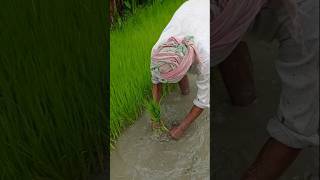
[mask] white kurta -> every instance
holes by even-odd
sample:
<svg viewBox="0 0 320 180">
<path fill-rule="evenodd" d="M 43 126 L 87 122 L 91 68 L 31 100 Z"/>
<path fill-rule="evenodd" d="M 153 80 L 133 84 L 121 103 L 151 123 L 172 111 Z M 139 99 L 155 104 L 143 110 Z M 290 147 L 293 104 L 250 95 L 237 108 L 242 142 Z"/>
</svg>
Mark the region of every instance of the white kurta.
<svg viewBox="0 0 320 180">
<path fill-rule="evenodd" d="M 282 83 L 278 111 L 273 118 L 269 121 L 267 129 L 270 136 L 287 145 L 294 148 L 304 148 L 308 146 L 319 146 L 319 0 L 296 0 L 298 7 L 298 13 L 301 17 L 302 23 L 302 42 L 296 40 L 288 27 L 290 19 L 288 13 L 284 7 L 280 7 L 274 8 L 271 4 L 267 4 L 261 11 L 249 32 L 251 34 L 262 40 L 270 41 L 277 39 L 279 43 L 279 57 L 275 62 L 276 68 Z M 214 54 L 218 57 L 227 57 L 232 51 L 232 46 L 230 51 L 225 51 L 222 53 L 230 53 L 222 55 Z M 212 59 L 214 62 L 210 64 L 215 66 L 221 60 L 217 59 Z M 215 15 L 221 13 L 216 10 Z M 213 50 L 215 54 L 218 51 Z"/>
<path fill-rule="evenodd" d="M 179 38 L 183 38 L 189 35 L 194 36 L 195 45 L 199 53 L 200 59 L 200 63 L 192 65 L 189 72 L 197 74 L 197 78 L 196 82 L 197 88 L 197 96 L 192 103 L 201 108 L 208 108 L 210 99 L 210 38 L 209 34 L 210 30 L 210 4 L 209 0 L 188 0 L 180 6 L 173 16 L 169 23 L 163 31 L 158 40 L 152 49 L 153 50 L 157 48 L 160 44 L 168 40 L 172 36 Z M 155 84 L 161 83 L 156 77 L 152 75 L 152 82 Z"/>
</svg>

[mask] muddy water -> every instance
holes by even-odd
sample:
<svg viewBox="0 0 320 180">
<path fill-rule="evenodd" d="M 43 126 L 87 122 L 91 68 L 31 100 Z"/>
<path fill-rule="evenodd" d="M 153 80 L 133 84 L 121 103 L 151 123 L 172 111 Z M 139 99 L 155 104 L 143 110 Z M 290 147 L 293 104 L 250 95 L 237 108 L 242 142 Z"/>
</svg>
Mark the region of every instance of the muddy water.
<svg viewBox="0 0 320 180">
<path fill-rule="evenodd" d="M 274 61 L 277 57 L 277 44 L 268 44 L 249 38 L 248 41 L 254 67 L 254 72 L 257 94 L 258 98 L 256 103 L 244 108 L 236 107 L 232 106 L 221 78 L 217 72 L 215 73 L 215 85 L 212 87 L 214 94 L 211 101 L 214 111 L 211 113 L 212 117 L 211 121 L 214 125 L 213 132 L 214 135 L 213 146 L 214 147 L 212 156 L 214 157 L 213 166 L 212 170 L 214 175 L 213 179 L 218 180 L 237 180 L 249 164 L 253 161 L 259 150 L 266 140 L 268 136 L 266 129 L 267 122 L 273 115 L 276 110 L 279 101 L 280 85 L 281 85 L 274 66 Z M 319 180 L 319 148 L 309 148 L 304 150 L 291 167 L 286 172 L 280 180 Z"/>
<path fill-rule="evenodd" d="M 212 87 L 214 92 L 211 103 L 213 107 L 211 123 L 214 123 L 213 155 L 214 160 L 212 170 L 214 175 L 211 179 L 218 180 L 237 180 L 245 169 L 254 159 L 260 148 L 264 143 L 268 136 L 266 129 L 267 122 L 273 115 L 277 108 L 280 90 L 280 82 L 274 67 L 274 61 L 277 57 L 277 44 L 267 44 L 262 42 L 258 42 L 249 38 L 249 46 L 253 60 L 255 75 L 255 80 L 258 98 L 256 103 L 244 108 L 236 107 L 232 106 L 222 81 L 218 73 L 215 73 L 215 83 Z M 110 162 L 111 180 L 209 180 L 209 112 L 206 111 L 190 128 L 182 139 L 178 141 L 160 142 L 153 140 L 151 130 L 149 127 L 147 114 L 143 114 L 141 118 L 131 127 L 124 132 L 117 144 L 117 149 L 111 153 Z M 319 180 L 319 148 L 308 148 L 303 151 L 295 162 L 285 173 L 279 180 Z M 195 89 L 192 89 L 191 95 L 187 96 L 182 96 L 177 92 L 170 94 L 165 100 L 162 108 L 165 112 L 163 117 L 168 125 L 180 120 L 190 108 L 192 104 L 192 100 L 195 94 Z"/>
<path fill-rule="evenodd" d="M 178 141 L 171 140 L 167 142 L 160 142 L 154 139 L 150 127 L 148 114 L 144 113 L 136 122 L 133 126 L 127 129 L 122 135 L 116 145 L 116 150 L 111 151 L 110 164 L 110 168 L 111 180 L 209 180 L 209 155 L 210 151 L 209 146 L 210 141 L 209 120 L 209 113 L 207 109 L 191 126 L 186 132 L 184 136 Z M 195 82 L 195 77 L 191 76 L 190 81 L 191 92 L 190 95 L 184 96 L 180 95 L 179 91 L 171 93 L 162 103 L 163 118 L 167 126 L 171 126 L 172 124 L 180 121 L 192 107 L 192 102 L 196 93 Z"/>
</svg>

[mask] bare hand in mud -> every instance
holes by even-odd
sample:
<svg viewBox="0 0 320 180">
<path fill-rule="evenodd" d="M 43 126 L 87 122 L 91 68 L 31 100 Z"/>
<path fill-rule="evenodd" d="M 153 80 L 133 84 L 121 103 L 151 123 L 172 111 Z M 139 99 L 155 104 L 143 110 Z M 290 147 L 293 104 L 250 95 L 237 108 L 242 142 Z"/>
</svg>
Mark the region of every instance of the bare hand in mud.
<svg viewBox="0 0 320 180">
<path fill-rule="evenodd" d="M 170 129 L 169 134 L 171 138 L 176 140 L 180 139 L 184 132 L 184 130 L 179 126 L 172 126 L 174 127 Z"/>
</svg>

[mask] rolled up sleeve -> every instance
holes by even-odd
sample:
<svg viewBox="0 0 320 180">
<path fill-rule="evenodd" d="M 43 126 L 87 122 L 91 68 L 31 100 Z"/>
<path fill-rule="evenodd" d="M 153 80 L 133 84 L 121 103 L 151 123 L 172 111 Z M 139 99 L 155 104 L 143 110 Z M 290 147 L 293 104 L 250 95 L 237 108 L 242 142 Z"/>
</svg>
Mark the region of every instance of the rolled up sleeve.
<svg viewBox="0 0 320 180">
<path fill-rule="evenodd" d="M 205 64 L 200 71 L 202 72 L 199 74 L 198 74 L 196 82 L 197 89 L 197 93 L 196 97 L 193 102 L 194 104 L 195 105 L 200 108 L 209 108 L 210 106 L 210 77 L 209 64 L 208 66 Z"/>
</svg>

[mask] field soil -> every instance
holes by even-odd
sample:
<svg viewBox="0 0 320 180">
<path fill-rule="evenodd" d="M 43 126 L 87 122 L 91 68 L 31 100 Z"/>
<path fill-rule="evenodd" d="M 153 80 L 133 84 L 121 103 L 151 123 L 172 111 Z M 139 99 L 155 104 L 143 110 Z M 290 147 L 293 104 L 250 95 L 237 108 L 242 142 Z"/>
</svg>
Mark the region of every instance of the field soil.
<svg viewBox="0 0 320 180">
<path fill-rule="evenodd" d="M 212 76 L 214 76 L 213 95 L 211 104 L 213 107 L 211 123 L 214 123 L 213 130 L 214 138 L 211 142 L 213 143 L 213 155 L 214 159 L 211 171 L 213 171 L 213 179 L 218 180 L 237 180 L 243 172 L 255 158 L 259 150 L 269 136 L 266 130 L 267 122 L 273 115 L 276 110 L 279 101 L 280 87 L 280 82 L 274 66 L 274 61 L 277 57 L 277 44 L 260 42 L 252 38 L 248 38 L 248 43 L 254 66 L 254 75 L 258 98 L 256 102 L 248 107 L 238 107 L 232 106 L 223 83 L 217 71 Z M 148 116 L 145 112 L 133 126 L 127 129 L 120 138 L 117 144 L 117 149 L 111 152 L 110 168 L 112 180 L 205 180 L 209 179 L 209 112 L 205 111 L 202 115 L 188 130 L 183 138 L 178 141 L 161 142 L 154 140 L 150 126 L 148 122 Z M 314 147 L 305 149 L 294 163 L 279 180 L 318 180 L 319 172 L 319 147 Z M 165 112 L 163 118 L 169 126 L 174 122 L 181 120 L 192 105 L 192 100 L 195 95 L 196 91 L 194 84 L 194 76 L 191 79 L 191 94 L 187 96 L 181 96 L 178 91 L 172 93 L 164 99 L 162 108 Z"/>
<path fill-rule="evenodd" d="M 199 118 L 194 122 L 181 139 L 177 141 L 173 140 L 160 142 L 155 139 L 150 126 L 148 113 L 145 112 L 136 122 L 123 133 L 116 145 L 116 149 L 111 152 L 110 163 L 110 168 L 111 180 L 209 180 L 209 143 L 210 138 L 209 123 L 209 111 L 205 110 Z M 181 95 L 179 89 L 171 93 L 163 100 L 162 105 L 163 119 L 169 128 L 172 124 L 179 122 L 183 118 L 193 105 L 192 101 L 196 95 L 195 76 L 189 76 L 191 91 L 190 95 L 184 96 Z"/>
<path fill-rule="evenodd" d="M 259 150 L 267 139 L 268 135 L 266 127 L 268 121 L 276 111 L 279 100 L 280 89 L 281 85 L 276 71 L 274 65 L 274 60 L 277 59 L 277 44 L 260 42 L 250 37 L 248 43 L 254 67 L 254 75 L 257 93 L 257 102 L 247 107 L 236 107 L 232 106 L 223 83 L 218 72 L 215 72 L 215 78 L 214 85 L 211 87 L 214 93 L 212 99 L 212 103 L 213 108 L 211 121 L 214 125 L 213 130 L 214 138 L 212 142 L 214 143 L 213 155 L 214 159 L 212 171 L 214 175 L 213 179 L 218 180 L 237 180 L 243 172 L 255 158 Z M 291 167 L 287 171 L 280 180 L 318 180 L 319 172 L 319 148 L 307 148 L 301 154 Z"/>
</svg>

